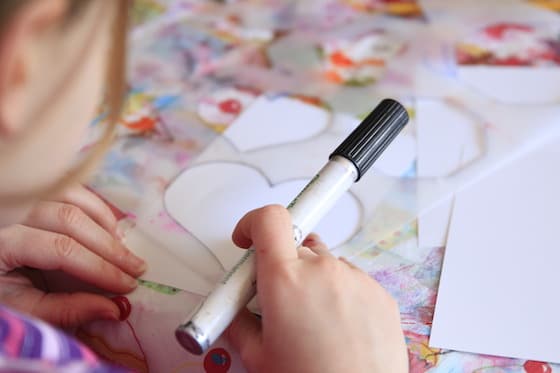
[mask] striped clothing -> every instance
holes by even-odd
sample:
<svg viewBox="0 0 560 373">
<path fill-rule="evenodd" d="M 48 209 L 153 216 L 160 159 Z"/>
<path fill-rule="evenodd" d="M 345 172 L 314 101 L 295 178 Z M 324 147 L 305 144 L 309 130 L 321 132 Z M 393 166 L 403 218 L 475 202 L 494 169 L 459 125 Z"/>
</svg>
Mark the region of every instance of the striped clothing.
<svg viewBox="0 0 560 373">
<path fill-rule="evenodd" d="M 0 306 L 0 373 L 28 373 L 32 372 L 81 373 L 114 373 L 131 372 L 124 369 L 104 364 L 86 347 L 71 337 L 41 321 L 27 317 Z"/>
</svg>

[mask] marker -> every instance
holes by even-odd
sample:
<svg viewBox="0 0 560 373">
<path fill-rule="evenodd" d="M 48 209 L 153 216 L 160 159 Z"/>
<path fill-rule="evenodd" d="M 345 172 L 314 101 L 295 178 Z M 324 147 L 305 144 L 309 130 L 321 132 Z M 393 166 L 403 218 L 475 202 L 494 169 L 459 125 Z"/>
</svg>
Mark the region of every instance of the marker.
<svg viewBox="0 0 560 373">
<path fill-rule="evenodd" d="M 294 199 L 287 207 L 292 219 L 295 243 L 297 248 L 319 221 L 333 206 L 336 202 L 352 185 L 360 179 L 408 122 L 408 115 L 402 104 L 390 99 L 385 99 L 379 104 L 330 156 L 328 162 Z M 177 328 L 175 334 L 180 344 L 193 354 L 201 355 L 216 341 L 233 320 L 238 313 L 256 295 L 256 272 L 254 248 L 249 248 L 237 264 L 227 273 L 223 279 L 204 301 L 200 303 L 182 325 Z"/>
</svg>

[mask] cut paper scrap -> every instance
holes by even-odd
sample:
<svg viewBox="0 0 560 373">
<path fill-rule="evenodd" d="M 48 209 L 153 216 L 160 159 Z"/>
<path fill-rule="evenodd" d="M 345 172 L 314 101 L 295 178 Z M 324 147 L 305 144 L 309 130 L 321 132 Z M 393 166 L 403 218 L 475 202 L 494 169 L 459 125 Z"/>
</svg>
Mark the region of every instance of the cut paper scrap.
<svg viewBox="0 0 560 373">
<path fill-rule="evenodd" d="M 124 220 L 118 223 L 120 228 L 124 233 L 123 242 L 129 249 L 142 258 L 149 264 L 145 273 L 141 276 L 142 280 L 151 281 L 191 292 L 200 295 L 206 295 L 213 289 L 214 279 L 208 279 L 191 269 L 201 264 L 194 261 L 194 257 L 191 254 L 190 261 L 178 255 L 174 255 L 172 245 L 178 246 L 187 243 L 179 241 L 175 244 L 168 242 L 162 242 L 161 235 L 157 239 L 140 227 L 131 225 L 129 221 Z"/>
<path fill-rule="evenodd" d="M 183 172 L 171 185 L 165 193 L 165 204 L 169 214 L 198 238 L 213 252 L 226 269 L 232 268 L 245 251 L 235 247 L 231 241 L 231 234 L 238 220 L 250 210 L 272 203 L 286 205 L 303 189 L 308 180 L 292 180 L 273 185 L 260 173 L 254 168 L 241 164 L 229 162 L 217 162 L 206 164 L 199 164 Z M 343 243 L 355 234 L 361 222 L 361 209 L 359 201 L 349 193 L 346 193 L 322 220 L 315 230 L 329 247 L 335 247 Z"/>
<path fill-rule="evenodd" d="M 281 96 L 261 96 L 238 117 L 234 125 L 224 135 L 241 151 L 248 151 L 260 148 L 309 139 L 325 130 L 329 122 L 330 113 L 319 107 L 307 104 L 299 100 Z"/>
<path fill-rule="evenodd" d="M 558 319 L 559 300 L 556 296 L 560 281 L 558 241 L 558 223 L 560 179 L 557 171 L 560 160 L 560 137 L 555 136 L 544 145 L 500 169 L 457 195 L 453 213 L 431 334 L 430 346 L 454 350 L 560 363 L 560 352 L 557 341 L 560 330 Z"/>
</svg>

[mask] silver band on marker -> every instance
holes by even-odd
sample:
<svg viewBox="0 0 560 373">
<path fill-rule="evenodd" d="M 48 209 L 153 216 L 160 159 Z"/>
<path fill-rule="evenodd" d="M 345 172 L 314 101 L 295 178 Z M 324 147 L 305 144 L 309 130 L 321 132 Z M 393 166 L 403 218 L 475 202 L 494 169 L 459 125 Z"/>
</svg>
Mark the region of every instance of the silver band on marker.
<svg viewBox="0 0 560 373">
<path fill-rule="evenodd" d="M 210 346 L 210 342 L 207 335 L 206 335 L 191 321 L 178 327 L 175 332 L 176 337 L 180 344 L 184 347 L 189 351 L 198 355 L 202 355 L 204 351 L 208 350 Z"/>
</svg>

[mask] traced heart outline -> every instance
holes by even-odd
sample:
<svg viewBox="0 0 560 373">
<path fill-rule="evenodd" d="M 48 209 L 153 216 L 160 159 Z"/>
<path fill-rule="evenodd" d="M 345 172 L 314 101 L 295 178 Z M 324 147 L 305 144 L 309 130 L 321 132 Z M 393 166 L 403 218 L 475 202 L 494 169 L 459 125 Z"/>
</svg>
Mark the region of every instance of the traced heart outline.
<svg viewBox="0 0 560 373">
<path fill-rule="evenodd" d="M 213 161 L 197 164 L 182 171 L 168 187 L 164 195 L 164 205 L 167 212 L 175 221 L 186 229 L 214 254 L 225 269 L 231 268 L 243 253 L 241 249 L 236 250 L 230 239 L 231 233 L 238 219 L 251 209 L 273 202 L 272 198 L 284 197 L 283 204 L 287 204 L 309 180 L 297 179 L 284 180 L 278 183 L 272 183 L 262 171 L 250 165 L 241 162 L 225 161 Z M 326 226 L 336 223 L 339 232 L 341 228 L 343 233 L 337 234 L 330 229 L 322 232 L 337 238 L 337 247 L 345 243 L 357 233 L 363 222 L 364 210 L 361 202 L 352 192 L 347 192 L 339 202 L 317 227 Z M 226 183 L 218 183 L 215 178 L 208 179 L 208 175 L 220 171 Z M 228 214 L 219 219 L 214 218 L 223 206 L 227 206 Z M 244 195 L 236 194 L 244 184 L 252 188 Z M 346 220 L 335 218 L 337 212 L 346 212 Z M 250 182 L 258 184 L 247 184 L 243 177 L 253 177 Z M 289 190 L 290 196 L 282 195 Z M 321 234 L 321 228 L 316 230 Z"/>
</svg>

